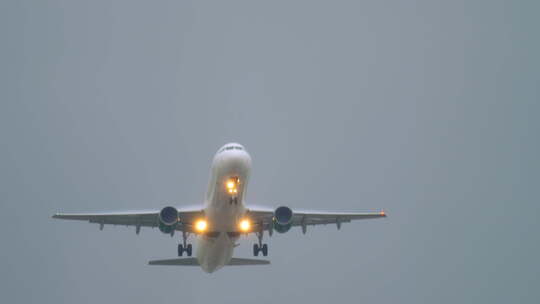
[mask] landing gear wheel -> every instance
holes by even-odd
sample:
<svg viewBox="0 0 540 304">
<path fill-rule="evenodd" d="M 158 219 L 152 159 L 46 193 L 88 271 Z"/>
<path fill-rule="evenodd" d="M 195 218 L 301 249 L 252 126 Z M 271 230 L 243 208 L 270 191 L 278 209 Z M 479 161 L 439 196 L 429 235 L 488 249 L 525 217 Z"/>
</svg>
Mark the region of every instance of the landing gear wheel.
<svg viewBox="0 0 540 304">
<path fill-rule="evenodd" d="M 182 256 L 183 254 L 184 249 L 182 244 L 179 244 L 178 247 L 178 256 Z"/>
<path fill-rule="evenodd" d="M 187 256 L 192 256 L 192 244 L 188 244 L 186 250 Z"/>
<path fill-rule="evenodd" d="M 265 258 L 268 254 L 268 246 L 267 244 L 263 244 L 263 245 L 261 249 L 264 257 L 265 255 Z"/>
<path fill-rule="evenodd" d="M 253 247 L 253 252 L 254 256 L 258 256 L 259 251 L 260 249 L 258 244 L 254 244 Z"/>
</svg>

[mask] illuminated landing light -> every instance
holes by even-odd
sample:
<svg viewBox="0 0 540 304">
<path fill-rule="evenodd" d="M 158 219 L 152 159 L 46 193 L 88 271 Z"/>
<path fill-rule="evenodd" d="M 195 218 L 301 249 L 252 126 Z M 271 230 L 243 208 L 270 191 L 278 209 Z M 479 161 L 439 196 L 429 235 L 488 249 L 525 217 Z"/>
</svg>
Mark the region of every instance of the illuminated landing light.
<svg viewBox="0 0 540 304">
<path fill-rule="evenodd" d="M 238 192 L 237 187 L 237 186 L 239 183 L 239 179 L 237 178 L 231 178 L 230 180 L 229 178 L 225 184 L 225 185 L 227 189 L 228 193 L 232 194 L 236 194 Z"/>
<path fill-rule="evenodd" d="M 381 216 L 385 217 L 386 215 L 385 211 L 383 210 L 380 211 L 380 216 Z"/>
<path fill-rule="evenodd" d="M 225 186 L 229 194 L 233 195 L 238 193 L 238 189 L 237 188 L 240 182 L 238 177 L 232 177 L 234 178 L 230 178 L 225 182 Z"/>
<path fill-rule="evenodd" d="M 248 232 L 250 230 L 251 224 L 249 220 L 248 219 L 244 219 L 240 221 L 239 226 L 240 230 L 244 232 Z"/>
<path fill-rule="evenodd" d="M 195 224 L 195 229 L 199 232 L 204 232 L 207 228 L 208 225 L 206 221 L 204 220 L 198 220 Z"/>
</svg>

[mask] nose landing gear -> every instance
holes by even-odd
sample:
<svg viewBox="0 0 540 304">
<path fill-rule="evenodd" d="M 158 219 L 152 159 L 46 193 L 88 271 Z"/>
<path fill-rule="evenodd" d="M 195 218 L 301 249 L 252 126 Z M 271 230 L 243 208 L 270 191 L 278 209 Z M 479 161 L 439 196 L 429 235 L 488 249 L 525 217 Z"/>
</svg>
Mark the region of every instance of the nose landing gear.
<svg viewBox="0 0 540 304">
<path fill-rule="evenodd" d="M 267 256 L 268 254 L 268 245 L 266 244 L 262 244 L 263 232 L 264 231 L 259 231 L 261 232 L 257 232 L 257 236 L 259 241 L 258 244 L 254 244 L 253 247 L 253 254 L 254 256 L 258 256 L 259 252 L 262 252 L 263 256 Z"/>
<path fill-rule="evenodd" d="M 231 206 L 234 203 L 236 206 L 238 202 L 238 186 L 240 183 L 240 178 L 235 176 L 228 179 L 225 184 L 228 192 L 230 195 L 230 200 L 229 202 Z"/>
</svg>

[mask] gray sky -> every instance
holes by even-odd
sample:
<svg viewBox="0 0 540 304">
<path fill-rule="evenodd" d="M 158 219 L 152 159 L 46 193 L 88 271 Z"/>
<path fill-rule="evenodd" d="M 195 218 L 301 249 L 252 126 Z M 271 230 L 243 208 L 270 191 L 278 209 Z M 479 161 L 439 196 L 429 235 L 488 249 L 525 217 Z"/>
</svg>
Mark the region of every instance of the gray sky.
<svg viewBox="0 0 540 304">
<path fill-rule="evenodd" d="M 7 1 L 0 2 L 0 186 L 1 213 L 0 296 L 4 303 L 172 303 L 335 303 L 539 303 L 539 179 L 540 51 L 538 1 L 140 1 Z M 52 220 L 49 216 L 58 211 L 73 212 L 157 208 L 170 204 L 187 205 L 202 203 L 212 155 L 224 143 L 237 140 L 251 152 L 254 168 L 247 199 L 253 204 L 286 205 L 296 208 L 351 210 L 387 209 L 389 219 L 346 224 L 339 233 L 334 226 L 310 229 L 305 237 L 298 229 L 268 240 L 272 267 L 225 268 L 209 276 L 197 268 L 147 267 L 148 259 L 174 256 L 177 240 L 148 228 L 136 236 L 133 228 L 107 227 L 101 233 L 96 225 Z M 235 251 L 238 257 L 249 257 L 254 238 L 249 238 Z"/>
</svg>

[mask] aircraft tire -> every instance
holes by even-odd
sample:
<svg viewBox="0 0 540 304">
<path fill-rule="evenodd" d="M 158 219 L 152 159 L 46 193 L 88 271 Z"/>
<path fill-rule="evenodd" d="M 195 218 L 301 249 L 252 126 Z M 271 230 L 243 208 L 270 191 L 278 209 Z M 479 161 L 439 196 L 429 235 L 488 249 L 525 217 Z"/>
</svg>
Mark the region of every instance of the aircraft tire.
<svg viewBox="0 0 540 304">
<path fill-rule="evenodd" d="M 253 252 L 254 256 L 258 256 L 259 251 L 260 249 L 258 245 L 259 244 L 254 244 L 253 247 Z"/>
<path fill-rule="evenodd" d="M 178 247 L 178 256 L 182 256 L 183 254 L 184 249 L 182 244 L 179 244 Z"/>
<path fill-rule="evenodd" d="M 186 250 L 188 256 L 192 256 L 192 244 L 188 244 Z"/>
<path fill-rule="evenodd" d="M 265 255 L 265 258 L 268 254 L 268 246 L 267 244 L 263 244 L 263 245 L 261 249 L 264 257 Z"/>
</svg>

